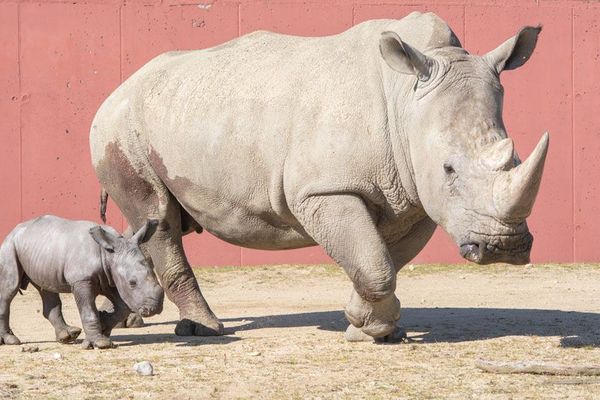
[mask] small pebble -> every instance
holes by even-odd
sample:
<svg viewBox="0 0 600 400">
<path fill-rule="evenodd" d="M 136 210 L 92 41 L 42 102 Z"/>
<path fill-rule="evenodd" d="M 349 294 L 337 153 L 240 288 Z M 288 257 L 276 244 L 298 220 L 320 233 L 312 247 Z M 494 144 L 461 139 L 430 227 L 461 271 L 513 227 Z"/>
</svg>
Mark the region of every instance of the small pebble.
<svg viewBox="0 0 600 400">
<path fill-rule="evenodd" d="M 153 374 L 153 367 L 151 363 L 147 361 L 141 361 L 143 362 L 136 363 L 133 367 L 136 372 L 140 375 L 145 376 L 152 376 Z"/>
<path fill-rule="evenodd" d="M 409 265 L 408 268 L 409 271 L 414 271 L 415 268 L 414 265 Z"/>
<path fill-rule="evenodd" d="M 57 360 L 62 360 L 63 358 L 62 354 L 57 352 L 56 352 L 52 354 L 52 359 Z"/>
<path fill-rule="evenodd" d="M 23 352 L 34 353 L 39 351 L 39 347 L 37 346 L 22 346 L 21 348 L 21 352 Z"/>
<path fill-rule="evenodd" d="M 255 352 L 251 352 L 247 354 L 250 356 L 260 356 L 261 354 L 261 352 L 257 351 Z"/>
</svg>

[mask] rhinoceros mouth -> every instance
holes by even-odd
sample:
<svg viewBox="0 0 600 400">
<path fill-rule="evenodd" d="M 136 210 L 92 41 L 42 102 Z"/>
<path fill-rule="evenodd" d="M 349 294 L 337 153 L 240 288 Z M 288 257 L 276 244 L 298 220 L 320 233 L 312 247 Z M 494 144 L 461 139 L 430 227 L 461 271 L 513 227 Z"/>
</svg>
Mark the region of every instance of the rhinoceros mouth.
<svg viewBox="0 0 600 400">
<path fill-rule="evenodd" d="M 496 236 L 479 234 L 477 240 L 468 241 L 460 245 L 460 252 L 461 256 L 469 261 L 479 264 L 487 264 L 501 262 L 520 265 L 528 263 L 530 259 L 529 257 L 533 241 L 533 237 L 529 232 L 516 235 L 500 235 Z"/>
</svg>

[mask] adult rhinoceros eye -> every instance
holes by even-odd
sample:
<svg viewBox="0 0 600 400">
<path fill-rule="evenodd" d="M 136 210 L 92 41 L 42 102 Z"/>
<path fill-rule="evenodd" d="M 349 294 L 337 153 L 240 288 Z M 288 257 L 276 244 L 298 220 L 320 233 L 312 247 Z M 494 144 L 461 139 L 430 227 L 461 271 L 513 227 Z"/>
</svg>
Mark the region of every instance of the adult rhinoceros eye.
<svg viewBox="0 0 600 400">
<path fill-rule="evenodd" d="M 137 285 L 137 281 L 135 280 L 131 280 L 130 279 L 129 284 L 131 287 L 135 287 Z"/>
<path fill-rule="evenodd" d="M 449 175 L 455 174 L 455 170 L 454 170 L 453 166 L 447 163 L 444 163 L 443 167 L 446 174 Z"/>
</svg>

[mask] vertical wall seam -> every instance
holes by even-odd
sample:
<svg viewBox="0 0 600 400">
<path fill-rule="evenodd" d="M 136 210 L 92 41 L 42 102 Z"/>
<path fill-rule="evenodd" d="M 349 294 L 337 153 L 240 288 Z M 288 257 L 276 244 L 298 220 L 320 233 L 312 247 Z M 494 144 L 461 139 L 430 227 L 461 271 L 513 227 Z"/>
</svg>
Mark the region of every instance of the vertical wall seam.
<svg viewBox="0 0 600 400">
<path fill-rule="evenodd" d="M 576 210 L 575 180 L 576 175 L 575 170 L 575 132 L 574 127 L 575 99 L 575 17 L 575 8 L 571 6 L 571 84 L 571 147 L 572 145 L 571 154 L 571 170 L 572 178 L 571 182 L 572 202 L 572 262 L 576 262 L 577 253 L 576 252 L 576 220 L 575 216 Z"/>
<path fill-rule="evenodd" d="M 19 138 L 19 220 L 22 221 L 24 217 L 23 212 L 23 137 L 22 139 L 23 124 L 22 107 L 23 109 L 22 93 L 21 46 L 21 4 L 17 2 L 17 73 L 18 91 L 19 95 L 18 114 Z"/>
<path fill-rule="evenodd" d="M 466 18 L 466 5 L 463 5 L 463 40 L 462 45 L 463 43 L 463 48 L 468 48 L 467 43 L 467 32 L 466 25 L 467 27 Z"/>
<path fill-rule="evenodd" d="M 123 14 L 122 9 L 123 5 L 122 2 L 119 6 L 118 10 L 119 24 L 119 33 L 118 31 L 119 37 L 119 75 L 120 83 L 124 82 L 123 81 L 123 40 L 122 36 L 123 32 Z"/>
<path fill-rule="evenodd" d="M 242 8 L 241 2 L 239 3 L 238 4 L 237 10 L 238 14 L 238 33 L 238 37 L 242 36 L 241 35 L 241 6 Z"/>
<path fill-rule="evenodd" d="M 242 36 L 241 35 L 242 29 L 241 24 L 242 26 L 242 18 L 241 13 L 242 15 L 242 9 L 241 11 L 242 5 L 240 1 L 237 8 L 238 16 L 237 22 L 238 24 L 238 37 Z M 244 252 L 242 247 L 238 245 L 239 251 L 239 264 L 240 266 L 244 266 Z"/>
<path fill-rule="evenodd" d="M 120 2 L 122 3 L 118 3 L 118 17 L 119 21 L 118 25 L 119 47 L 119 86 L 123 81 L 123 53 L 124 55 L 123 48 L 123 10 L 124 2 Z M 121 221 L 121 232 L 124 232 L 126 224 L 126 219 L 123 213 L 121 212 L 120 223 Z"/>
</svg>

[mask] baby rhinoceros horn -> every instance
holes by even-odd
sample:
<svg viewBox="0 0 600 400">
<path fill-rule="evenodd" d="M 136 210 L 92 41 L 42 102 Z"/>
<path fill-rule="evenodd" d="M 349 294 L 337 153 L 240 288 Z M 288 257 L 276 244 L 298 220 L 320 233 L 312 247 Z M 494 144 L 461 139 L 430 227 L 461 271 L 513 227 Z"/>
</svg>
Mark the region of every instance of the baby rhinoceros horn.
<svg viewBox="0 0 600 400">
<path fill-rule="evenodd" d="M 531 213 L 534 202 L 539 189 L 545 161 L 548 149 L 549 139 L 548 133 L 545 133 L 529 157 L 521 164 L 507 171 L 503 171 L 498 174 L 493 184 L 493 203 L 500 219 L 517 221 L 526 219 Z"/>
</svg>

